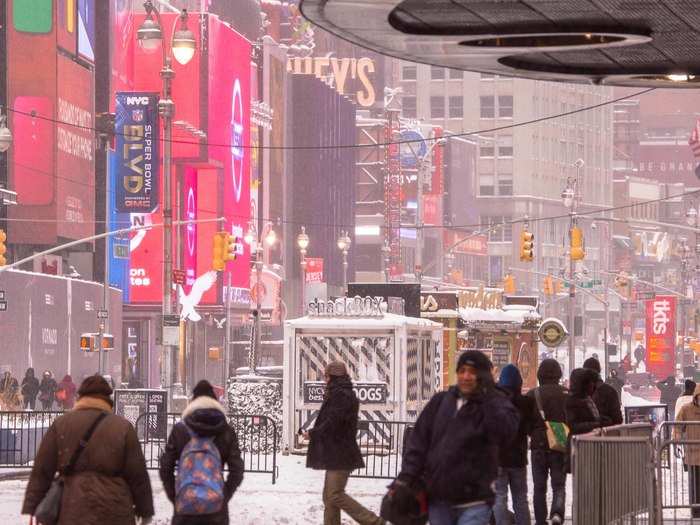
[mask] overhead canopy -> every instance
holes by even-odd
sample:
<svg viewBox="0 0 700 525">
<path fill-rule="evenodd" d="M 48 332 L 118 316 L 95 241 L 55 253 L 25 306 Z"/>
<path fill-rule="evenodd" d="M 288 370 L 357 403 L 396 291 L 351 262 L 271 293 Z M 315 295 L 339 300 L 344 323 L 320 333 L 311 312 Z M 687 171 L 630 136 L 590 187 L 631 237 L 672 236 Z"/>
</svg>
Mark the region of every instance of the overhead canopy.
<svg viewBox="0 0 700 525">
<path fill-rule="evenodd" d="M 676 0 L 632 0 L 626 1 L 560 0 L 534 1 L 528 0 L 301 0 L 301 10 L 308 19 L 328 31 L 364 47 L 399 58 L 453 68 L 539 79 L 635 86 L 692 87 L 700 85 L 700 51 L 700 12 L 696 2 Z"/>
</svg>

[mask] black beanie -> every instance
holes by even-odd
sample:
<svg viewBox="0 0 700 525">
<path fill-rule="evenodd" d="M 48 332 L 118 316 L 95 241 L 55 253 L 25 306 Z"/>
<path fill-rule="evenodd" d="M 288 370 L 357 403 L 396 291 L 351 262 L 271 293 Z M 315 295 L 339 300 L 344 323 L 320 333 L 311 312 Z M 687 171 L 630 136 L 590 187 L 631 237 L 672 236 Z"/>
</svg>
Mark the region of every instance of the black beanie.
<svg viewBox="0 0 700 525">
<path fill-rule="evenodd" d="M 476 350 L 470 350 L 461 354 L 458 360 L 456 369 L 458 370 L 465 365 L 470 366 L 481 372 L 486 372 L 490 373 L 493 367 L 491 362 L 485 354 Z"/>
<path fill-rule="evenodd" d="M 591 357 L 587 359 L 586 359 L 583 364 L 583 368 L 593 370 L 600 374 L 601 372 L 601 367 L 600 363 L 596 358 L 592 357 Z"/>
<path fill-rule="evenodd" d="M 195 386 L 192 391 L 193 395 L 193 399 L 204 396 L 210 397 L 217 400 L 213 387 L 207 380 L 200 380 Z"/>
<path fill-rule="evenodd" d="M 108 382 L 100 375 L 93 375 L 86 378 L 82 383 L 77 392 L 79 398 L 84 396 L 101 398 L 113 406 L 113 402 L 110 396 L 112 395 L 113 391 Z"/>
</svg>

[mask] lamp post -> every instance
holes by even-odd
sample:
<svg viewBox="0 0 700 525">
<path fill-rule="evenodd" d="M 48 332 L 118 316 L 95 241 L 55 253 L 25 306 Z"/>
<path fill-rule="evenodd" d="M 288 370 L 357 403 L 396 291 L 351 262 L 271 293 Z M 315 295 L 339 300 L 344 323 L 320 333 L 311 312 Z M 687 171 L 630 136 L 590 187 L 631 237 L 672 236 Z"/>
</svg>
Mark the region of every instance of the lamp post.
<svg viewBox="0 0 700 525">
<path fill-rule="evenodd" d="M 445 262 L 447 267 L 447 271 L 443 273 L 448 277 L 448 282 L 451 282 L 451 275 L 454 264 L 456 259 L 456 255 L 451 251 L 447 251 L 444 256 Z"/>
<path fill-rule="evenodd" d="M 257 231 L 254 221 L 250 221 L 248 229 L 244 236 L 244 240 L 251 248 L 255 253 L 254 263 L 256 272 L 256 285 L 255 290 L 256 308 L 253 314 L 254 328 L 254 342 L 249 353 L 249 359 L 248 366 L 250 374 L 255 374 L 256 368 L 257 354 L 259 350 L 261 338 L 260 329 L 261 306 L 262 286 L 261 279 L 264 262 L 263 261 L 263 254 L 264 250 L 263 243 L 269 247 L 273 246 L 276 242 L 276 234 L 272 227 L 272 223 L 267 223 L 263 229 L 262 236 L 258 238 Z"/>
<path fill-rule="evenodd" d="M 300 250 L 301 258 L 301 299 L 301 308 L 302 306 L 301 315 L 305 316 L 305 308 L 306 298 L 305 300 L 306 270 L 307 264 L 306 259 L 307 249 L 309 245 L 309 237 L 305 231 L 305 227 L 301 226 L 301 232 L 297 237 L 297 244 Z"/>
<path fill-rule="evenodd" d="M 389 278 L 391 247 L 386 239 L 382 247 L 381 246 L 383 271 L 386 282 L 389 282 Z"/>
<path fill-rule="evenodd" d="M 348 252 L 352 243 L 350 237 L 346 231 L 342 231 L 337 241 L 337 247 L 341 250 L 343 257 L 343 278 L 342 283 L 343 293 L 347 295 L 347 276 L 348 262 L 347 258 Z"/>
<path fill-rule="evenodd" d="M 160 13 L 151 0 L 145 0 L 144 5 L 146 17 L 137 32 L 137 39 L 142 49 L 147 52 L 154 52 L 161 46 L 163 63 L 160 73 L 162 80 L 162 91 L 158 106 L 159 113 L 162 119 L 164 132 L 163 149 L 163 192 L 162 196 L 163 218 L 163 269 L 162 314 L 168 316 L 173 314 L 172 289 L 172 260 L 173 254 L 171 184 L 172 129 L 175 107 L 171 95 L 172 82 L 175 73 L 171 66 L 172 62 L 171 54 L 180 65 L 186 65 L 194 56 L 196 49 L 195 35 L 187 27 L 188 13 L 184 8 L 173 25 L 171 43 L 169 51 L 163 39 L 163 27 Z M 178 376 L 178 367 L 173 366 L 174 352 L 172 346 L 164 345 L 165 374 L 161 374 L 163 387 L 171 383 L 174 388 L 181 385 Z"/>
<path fill-rule="evenodd" d="M 561 196 L 565 207 L 569 209 L 569 228 L 570 236 L 577 223 L 576 218 L 576 209 L 580 196 L 579 192 L 580 182 L 580 170 L 585 164 L 582 159 L 578 159 L 574 165 L 576 169 L 576 174 L 575 178 L 567 177 L 567 185 Z M 575 367 L 575 278 L 575 260 L 572 255 L 570 247 L 569 258 L 569 326 L 570 334 L 568 342 L 569 350 L 569 375 Z"/>
</svg>

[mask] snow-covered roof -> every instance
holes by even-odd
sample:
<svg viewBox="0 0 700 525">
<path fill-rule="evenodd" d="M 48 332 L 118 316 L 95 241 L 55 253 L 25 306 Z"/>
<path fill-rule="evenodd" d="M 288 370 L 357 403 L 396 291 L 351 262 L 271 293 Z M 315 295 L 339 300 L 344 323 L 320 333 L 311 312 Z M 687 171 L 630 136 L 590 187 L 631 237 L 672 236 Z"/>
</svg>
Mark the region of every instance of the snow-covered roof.
<svg viewBox="0 0 700 525">
<path fill-rule="evenodd" d="M 288 320 L 284 324 L 294 328 L 300 328 L 345 329 L 350 328 L 362 330 L 383 329 L 394 329 L 400 327 L 407 326 L 413 328 L 442 329 L 443 325 L 428 319 L 408 317 L 395 314 L 386 313 L 381 317 L 310 317 L 308 316 L 296 319 Z"/>
<path fill-rule="evenodd" d="M 541 319 L 540 314 L 533 308 L 528 306 L 515 308 L 511 306 L 505 309 L 494 309 L 466 308 L 460 308 L 459 311 L 462 318 L 466 323 L 475 322 L 489 322 L 512 323 L 522 324 L 526 318 L 530 318 Z"/>
</svg>

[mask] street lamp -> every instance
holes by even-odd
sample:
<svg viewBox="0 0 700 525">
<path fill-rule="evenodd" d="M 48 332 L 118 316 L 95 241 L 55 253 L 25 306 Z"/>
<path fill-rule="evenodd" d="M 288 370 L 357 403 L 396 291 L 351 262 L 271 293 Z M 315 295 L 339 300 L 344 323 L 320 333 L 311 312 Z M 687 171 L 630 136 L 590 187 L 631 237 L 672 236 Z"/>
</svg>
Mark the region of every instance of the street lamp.
<svg viewBox="0 0 700 525">
<path fill-rule="evenodd" d="M 256 273 L 256 284 L 255 289 L 256 309 L 254 313 L 254 342 L 249 353 L 249 361 L 248 366 L 250 374 L 255 374 L 257 356 L 260 346 L 261 337 L 260 328 L 261 306 L 262 286 L 263 254 L 264 250 L 263 243 L 269 248 L 275 244 L 277 239 L 276 234 L 272 228 L 272 223 L 268 222 L 263 229 L 263 234 L 258 238 L 257 230 L 254 221 L 250 221 L 248 229 L 244 235 L 244 241 L 251 247 L 251 251 L 255 254 L 254 262 Z"/>
<path fill-rule="evenodd" d="M 424 155 L 418 159 L 417 182 L 417 198 L 416 221 L 416 242 L 415 275 L 419 284 L 421 281 L 423 270 L 422 266 L 423 244 L 423 228 L 424 224 L 423 213 L 423 186 L 425 182 L 431 174 L 432 162 L 431 162 L 433 150 L 437 147 L 443 147 L 446 143 L 445 137 L 434 140 Z"/>
<path fill-rule="evenodd" d="M 7 116 L 2 113 L 2 106 L 0 106 L 0 153 L 6 152 L 10 147 L 12 143 L 12 134 L 10 130 L 7 126 Z"/>
<path fill-rule="evenodd" d="M 346 231 L 342 231 L 337 241 L 337 247 L 341 250 L 343 257 L 343 279 L 342 283 L 343 293 L 347 294 L 347 274 L 348 262 L 347 258 L 348 252 L 352 243 L 350 237 Z"/>
<path fill-rule="evenodd" d="M 303 225 L 300 232 L 297 237 L 297 244 L 300 250 L 301 256 L 301 302 L 302 310 L 301 315 L 305 316 L 305 290 L 306 268 L 307 264 L 306 259 L 307 249 L 309 245 L 309 237 L 306 233 Z"/>
<path fill-rule="evenodd" d="M 164 317 L 173 315 L 172 286 L 173 254 L 172 221 L 171 161 L 172 155 L 172 129 L 175 107 L 171 96 L 172 82 L 176 72 L 172 69 L 171 53 L 180 64 L 185 65 L 192 59 L 196 50 L 194 35 L 187 27 L 188 13 L 184 8 L 173 25 L 173 30 L 169 50 L 163 39 L 163 26 L 160 13 L 151 0 L 145 0 L 144 5 L 146 17 L 137 31 L 137 39 L 144 52 L 154 52 L 161 46 L 163 63 L 160 73 L 162 80 L 162 94 L 157 106 L 163 122 L 164 137 L 163 142 L 163 258 L 163 284 L 162 313 Z M 165 373 L 161 375 L 164 387 L 169 381 L 173 382 L 173 393 L 181 394 L 182 385 L 178 367 L 173 367 L 174 347 L 164 345 L 165 355 Z M 180 28 L 176 29 L 179 20 Z"/>
<path fill-rule="evenodd" d="M 448 251 L 444 256 L 445 261 L 447 266 L 447 270 L 446 274 L 451 278 L 451 274 L 455 261 L 456 257 L 453 251 Z M 452 281 L 447 281 L 450 282 Z"/>
</svg>

